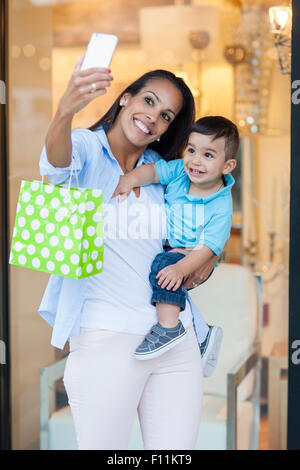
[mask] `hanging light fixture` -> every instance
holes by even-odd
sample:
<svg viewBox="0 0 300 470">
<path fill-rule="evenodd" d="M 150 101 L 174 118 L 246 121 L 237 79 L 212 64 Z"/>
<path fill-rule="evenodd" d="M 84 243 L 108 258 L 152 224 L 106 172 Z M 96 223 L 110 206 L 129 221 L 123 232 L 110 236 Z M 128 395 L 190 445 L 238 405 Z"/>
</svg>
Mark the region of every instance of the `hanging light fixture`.
<svg viewBox="0 0 300 470">
<path fill-rule="evenodd" d="M 217 62 L 222 60 L 222 44 L 220 31 L 221 17 L 221 10 L 219 6 L 206 4 L 196 5 L 186 5 L 177 0 L 173 5 L 140 8 L 139 15 L 141 46 L 152 66 L 163 68 L 173 67 L 174 71 L 178 76 L 182 76 L 190 87 L 195 98 L 197 118 L 202 114 L 204 97 L 202 91 L 202 65 L 205 58 L 205 64 Z M 188 78 L 188 64 L 196 64 L 195 76 Z"/>
<path fill-rule="evenodd" d="M 203 98 L 202 87 L 202 71 L 203 57 L 204 51 L 208 46 L 211 40 L 211 35 L 206 31 L 191 31 L 189 35 L 189 40 L 192 47 L 195 53 L 195 59 L 197 67 L 197 88 L 196 105 L 197 117 L 202 115 L 202 102 Z"/>
<path fill-rule="evenodd" d="M 284 74 L 291 74 L 291 40 L 292 8 L 289 6 L 278 6 L 276 7 L 271 7 L 269 10 L 269 17 L 271 25 L 271 31 L 274 36 L 274 44 L 276 48 L 281 72 Z"/>
</svg>

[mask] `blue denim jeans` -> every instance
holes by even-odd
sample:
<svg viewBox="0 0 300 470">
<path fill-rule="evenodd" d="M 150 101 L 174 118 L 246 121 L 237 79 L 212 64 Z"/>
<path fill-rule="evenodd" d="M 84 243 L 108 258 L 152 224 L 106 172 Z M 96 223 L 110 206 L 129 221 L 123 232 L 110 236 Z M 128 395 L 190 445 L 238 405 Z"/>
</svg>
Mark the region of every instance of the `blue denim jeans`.
<svg viewBox="0 0 300 470">
<path fill-rule="evenodd" d="M 185 309 L 186 297 L 186 290 L 182 288 L 184 280 L 182 282 L 179 288 L 175 291 L 166 289 L 161 287 L 158 283 L 158 279 L 156 279 L 156 276 L 160 270 L 161 270 L 165 267 L 176 263 L 183 258 L 185 255 L 178 253 L 165 251 L 158 254 L 152 263 L 149 278 L 153 291 L 151 302 L 154 306 L 157 302 L 171 304 L 179 306 L 183 310 Z M 207 279 L 212 275 L 213 269 Z"/>
</svg>

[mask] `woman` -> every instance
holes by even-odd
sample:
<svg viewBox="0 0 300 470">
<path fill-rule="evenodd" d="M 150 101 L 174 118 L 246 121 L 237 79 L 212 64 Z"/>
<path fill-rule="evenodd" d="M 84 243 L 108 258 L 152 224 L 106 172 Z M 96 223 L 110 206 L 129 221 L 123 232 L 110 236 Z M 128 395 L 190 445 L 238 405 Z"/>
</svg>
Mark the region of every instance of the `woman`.
<svg viewBox="0 0 300 470">
<path fill-rule="evenodd" d="M 202 389 L 202 375 L 201 358 L 192 323 L 192 315 L 190 302 L 181 314 L 180 318 L 188 332 L 186 341 L 163 356 L 149 361 L 137 361 L 132 354 L 154 321 L 156 309 L 150 304 L 151 290 L 148 278 L 151 262 L 162 247 L 162 241 L 165 237 L 162 227 L 154 227 L 159 236 L 139 238 L 130 235 L 129 227 L 138 203 L 147 208 L 164 203 L 163 188 L 159 184 L 135 189 L 128 199 L 128 205 L 119 204 L 116 198 L 111 198 L 121 175 L 144 163 L 154 162 L 161 157 L 171 159 L 184 149 L 189 128 L 194 121 L 194 103 L 190 91 L 183 81 L 167 71 L 154 71 L 144 75 L 125 90 L 102 119 L 89 129 L 78 129 L 71 132 L 71 125 L 74 114 L 96 97 L 104 94 L 112 79 L 108 70 L 99 68 L 80 71 L 82 57 L 77 64 L 47 135 L 40 164 L 42 174 L 47 174 L 53 184 L 62 184 L 69 180 L 71 168 L 76 168 L 80 187 L 102 188 L 106 205 L 105 222 L 109 228 L 118 226 L 118 237 L 113 229 L 105 239 L 104 266 L 102 273 L 78 281 L 51 275 L 39 312 L 53 327 L 52 345 L 61 348 L 70 338 L 70 353 L 67 360 L 64 380 L 74 420 L 79 449 L 126 449 L 135 415 L 138 410 L 145 449 L 194 449 L 200 420 Z M 188 288 L 200 283 L 208 276 L 217 261 L 213 258 L 204 271 L 195 273 L 183 287 Z M 158 223 L 158 217 L 151 218 L 151 225 Z"/>
</svg>

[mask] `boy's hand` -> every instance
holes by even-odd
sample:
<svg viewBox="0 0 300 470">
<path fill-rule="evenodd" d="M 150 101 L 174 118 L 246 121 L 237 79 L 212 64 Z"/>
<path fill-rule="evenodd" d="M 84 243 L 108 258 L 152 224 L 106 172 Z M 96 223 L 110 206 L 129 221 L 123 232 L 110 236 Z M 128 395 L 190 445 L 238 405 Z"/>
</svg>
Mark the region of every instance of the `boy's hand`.
<svg viewBox="0 0 300 470">
<path fill-rule="evenodd" d="M 127 198 L 133 188 L 133 187 L 130 181 L 130 177 L 125 175 L 121 175 L 120 178 L 119 182 L 112 196 L 113 197 L 115 197 L 120 194 L 119 201 L 120 202 L 121 202 Z"/>
<path fill-rule="evenodd" d="M 172 265 L 169 265 L 164 268 L 157 274 L 156 279 L 159 279 L 158 283 L 162 288 L 166 288 L 167 290 L 171 290 L 176 291 L 180 286 L 183 280 L 183 274 L 180 269 L 176 264 Z"/>
</svg>

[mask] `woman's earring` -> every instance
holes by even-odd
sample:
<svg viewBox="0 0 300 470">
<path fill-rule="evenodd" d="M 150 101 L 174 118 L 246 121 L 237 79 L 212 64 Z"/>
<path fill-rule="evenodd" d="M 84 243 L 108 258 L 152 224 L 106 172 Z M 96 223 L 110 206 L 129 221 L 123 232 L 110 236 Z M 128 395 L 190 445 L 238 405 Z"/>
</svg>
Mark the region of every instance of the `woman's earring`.
<svg viewBox="0 0 300 470">
<path fill-rule="evenodd" d="M 160 140 L 160 136 L 157 140 L 158 143 Z"/>
</svg>

